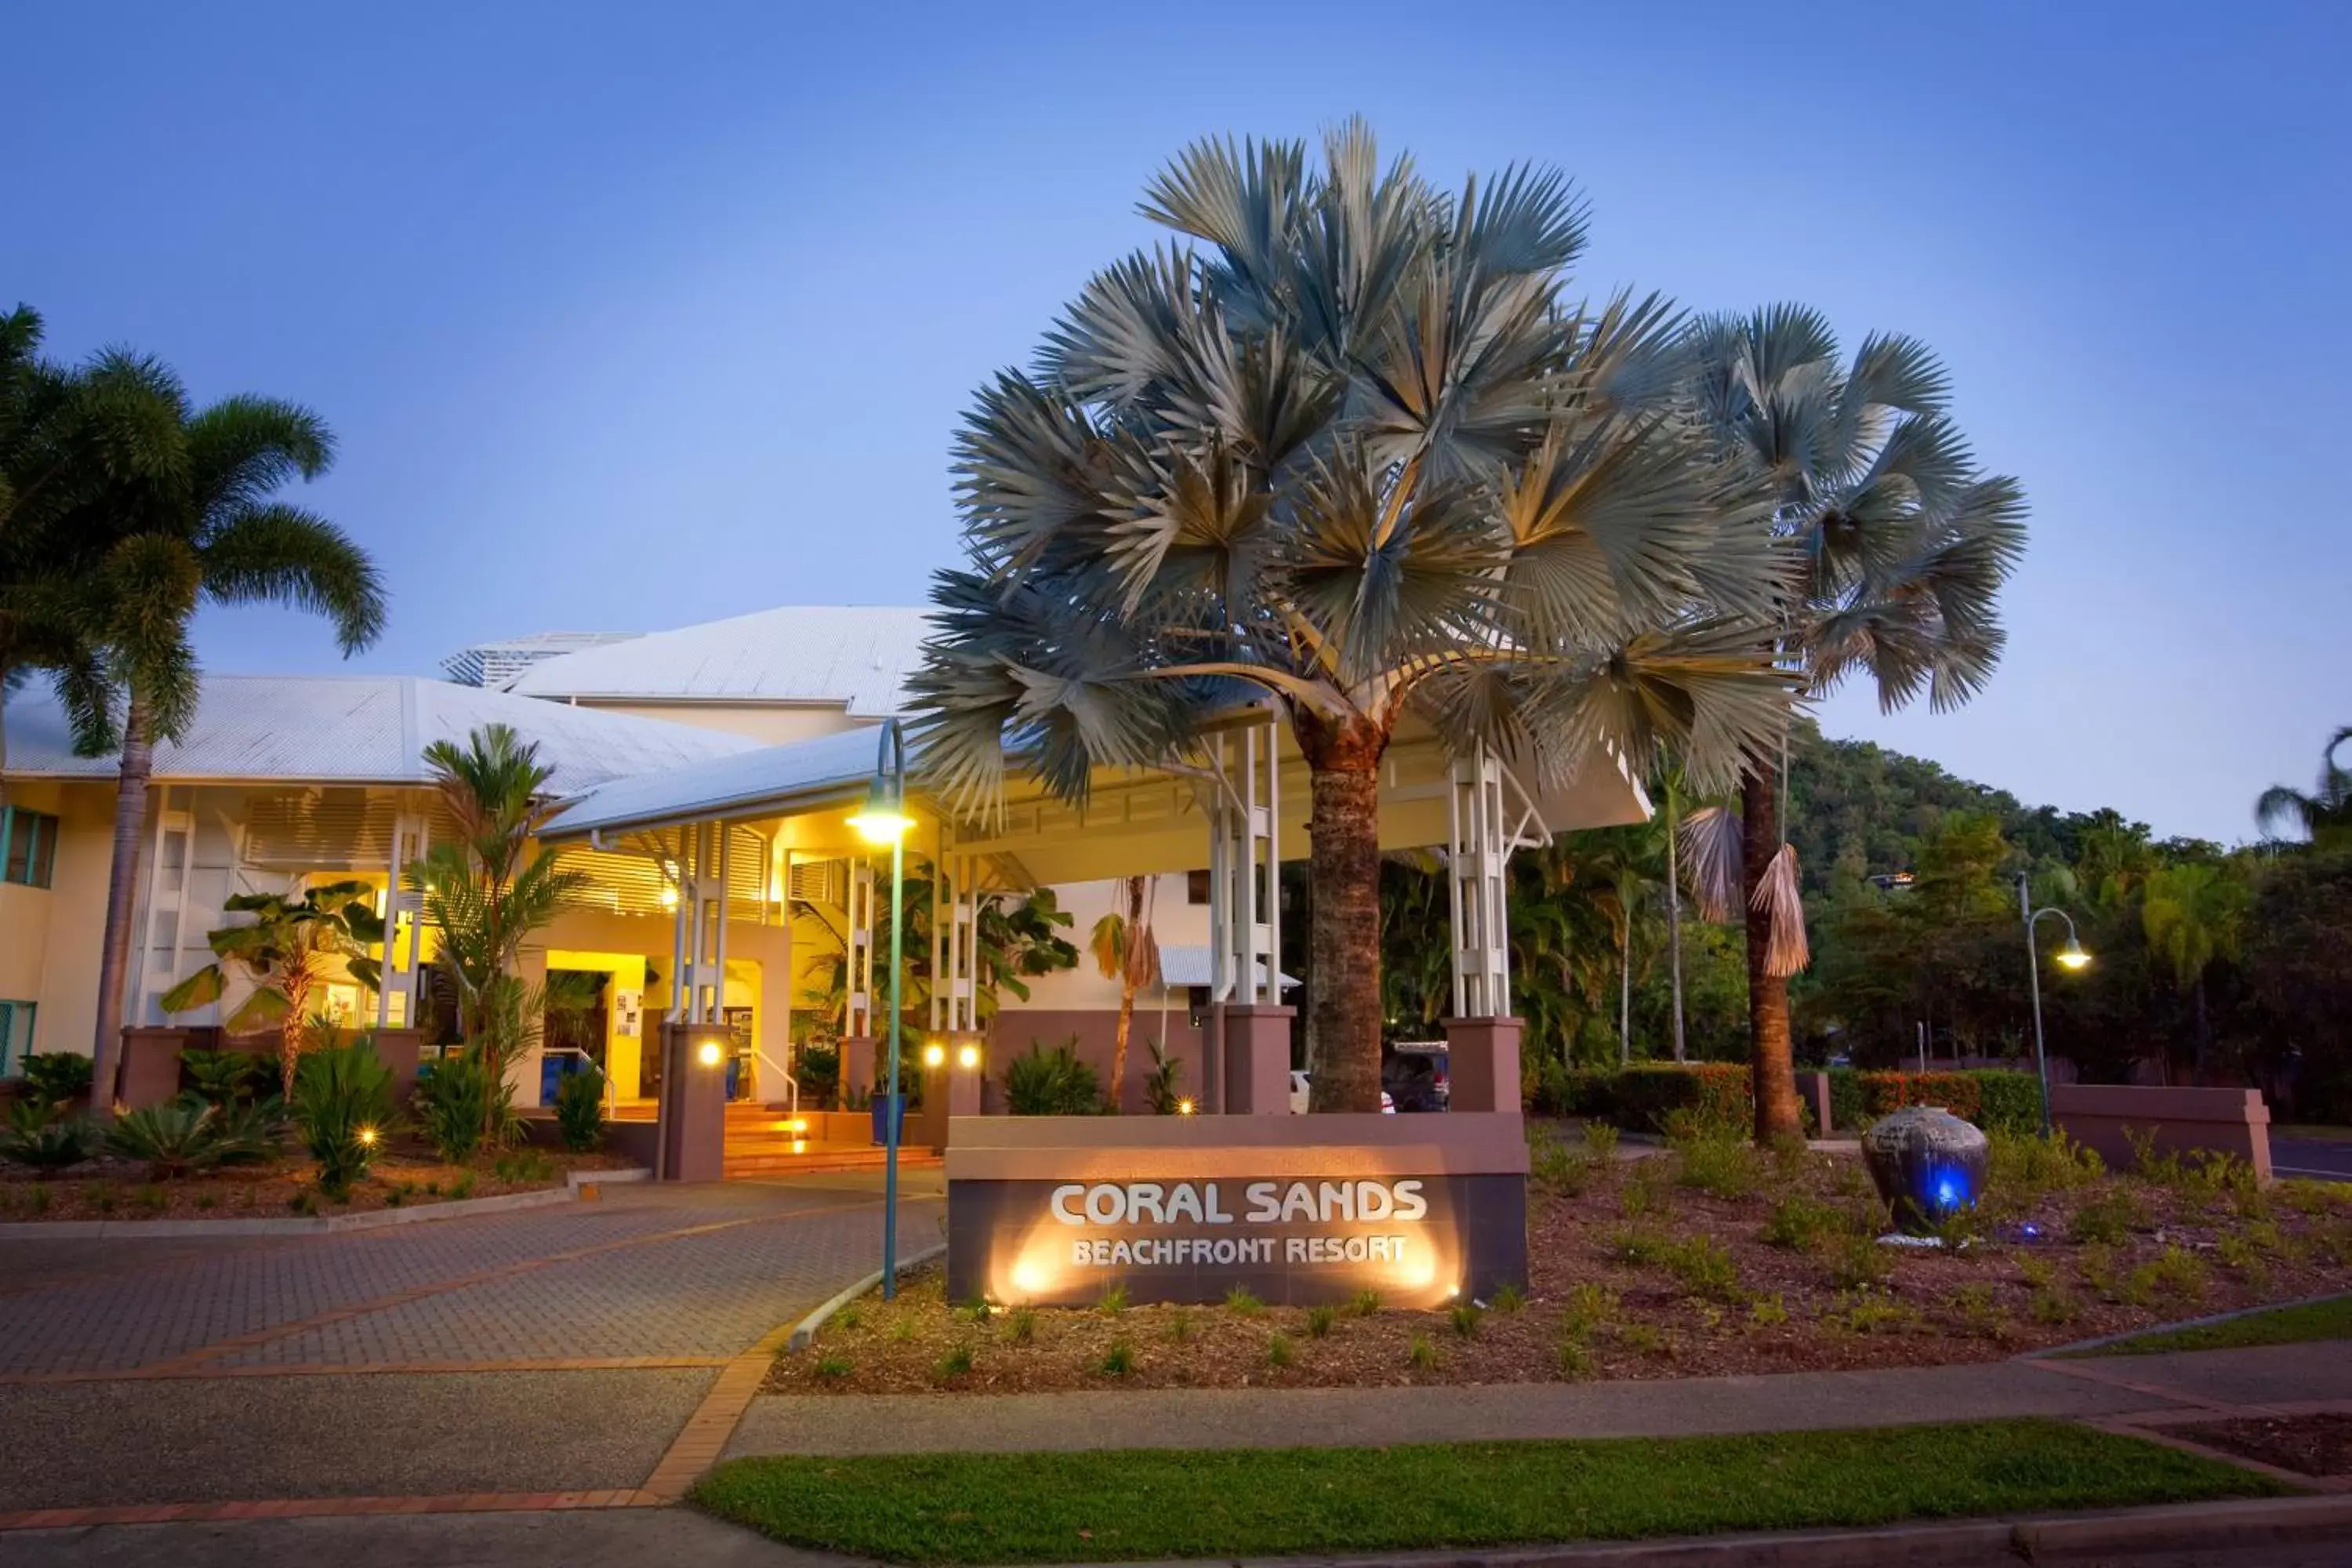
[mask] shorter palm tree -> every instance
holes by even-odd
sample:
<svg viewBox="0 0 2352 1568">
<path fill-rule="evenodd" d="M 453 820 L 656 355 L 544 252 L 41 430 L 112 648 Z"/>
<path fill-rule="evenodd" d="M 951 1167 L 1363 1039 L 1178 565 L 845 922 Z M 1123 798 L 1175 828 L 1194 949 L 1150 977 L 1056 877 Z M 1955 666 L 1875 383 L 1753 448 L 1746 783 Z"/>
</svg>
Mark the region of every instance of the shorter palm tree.
<svg viewBox="0 0 2352 1568">
<path fill-rule="evenodd" d="M 1121 906 L 1100 917 L 1090 932 L 1089 949 L 1102 976 L 1118 981 L 1120 993 L 1116 1026 L 1109 1099 L 1112 1105 L 1121 1105 L 1135 999 L 1139 990 L 1160 980 L 1159 945 L 1151 927 L 1150 914 L 1156 883 L 1148 876 L 1130 876 L 1118 882 Z"/>
<path fill-rule="evenodd" d="M 2211 1050 L 2211 1031 L 2205 979 L 2216 961 L 2233 961 L 2239 956 L 2246 917 L 2252 901 L 2252 889 L 2226 862 L 2189 861 L 2155 870 L 2147 879 L 2142 908 L 2142 924 L 2150 950 L 2165 961 L 2180 988 L 2194 999 L 2198 1063 L 2201 1070 Z"/>
<path fill-rule="evenodd" d="M 2336 730 L 2323 752 L 2322 766 L 2315 792 L 2310 795 L 2282 784 L 2264 791 L 2256 805 L 2257 823 L 2267 833 L 2274 833 L 2283 824 L 2299 828 L 2314 847 L 2325 850 L 2352 848 L 2352 771 L 2336 763 L 2336 752 L 2352 741 L 2352 725 Z"/>
<path fill-rule="evenodd" d="M 166 1014 L 184 1013 L 222 1000 L 232 970 L 250 980 L 251 993 L 223 1022 L 234 1032 L 278 1029 L 281 1089 L 291 1099 L 299 1061 L 315 1027 L 312 1000 L 340 970 L 369 990 L 380 984 L 380 971 L 368 948 L 383 940 L 383 927 L 373 906 L 373 887 L 362 881 L 347 880 L 306 889 L 295 895 L 274 893 L 233 896 L 224 903 L 226 913 L 251 915 L 251 921 L 212 931 L 206 940 L 216 959 L 168 991 L 160 1001 Z"/>
</svg>

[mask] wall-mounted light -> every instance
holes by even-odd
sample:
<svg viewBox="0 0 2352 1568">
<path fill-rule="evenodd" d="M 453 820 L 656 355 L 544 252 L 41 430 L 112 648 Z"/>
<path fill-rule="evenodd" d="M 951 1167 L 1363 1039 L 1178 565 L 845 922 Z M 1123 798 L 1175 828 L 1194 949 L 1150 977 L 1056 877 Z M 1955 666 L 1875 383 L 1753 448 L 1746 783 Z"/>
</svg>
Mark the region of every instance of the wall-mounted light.
<svg viewBox="0 0 2352 1568">
<path fill-rule="evenodd" d="M 981 1065 L 982 1054 L 978 1046 L 967 1043 L 960 1047 L 957 1055 L 958 1066 L 967 1071 L 975 1069 Z"/>
<path fill-rule="evenodd" d="M 707 1068 L 716 1068 L 721 1064 L 724 1053 L 720 1045 L 717 1040 L 704 1040 L 698 1048 L 697 1057 L 700 1064 Z"/>
<path fill-rule="evenodd" d="M 945 1064 L 946 1053 L 944 1046 L 935 1041 L 926 1045 L 922 1054 L 923 1064 L 928 1068 L 937 1068 Z"/>
</svg>

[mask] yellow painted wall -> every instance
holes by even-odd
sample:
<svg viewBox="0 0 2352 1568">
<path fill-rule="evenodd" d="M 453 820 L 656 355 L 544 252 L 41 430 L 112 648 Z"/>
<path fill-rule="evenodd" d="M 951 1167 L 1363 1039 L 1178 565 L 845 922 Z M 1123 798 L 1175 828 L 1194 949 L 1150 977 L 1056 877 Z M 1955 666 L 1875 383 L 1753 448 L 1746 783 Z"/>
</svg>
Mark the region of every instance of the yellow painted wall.
<svg viewBox="0 0 2352 1568">
<path fill-rule="evenodd" d="M 61 819 L 52 886 L 47 891 L 9 887 L 0 907 L 0 946 L 16 946 L 21 931 L 26 942 L 38 945 L 37 977 L 30 993 L 12 993 L 10 999 L 37 1002 L 36 1049 L 89 1053 L 94 1038 L 100 950 L 111 857 L 113 785 L 30 783 L 9 785 L 10 800 L 29 809 L 51 812 Z"/>
<path fill-rule="evenodd" d="M 841 706 L 713 701 L 617 701 L 581 699 L 579 706 L 740 735 L 769 744 L 782 744 L 870 726 L 874 721 L 852 716 Z"/>
<path fill-rule="evenodd" d="M 601 972 L 612 976 L 606 994 L 605 1063 L 615 1097 L 622 1100 L 638 1099 L 646 1031 L 641 1010 L 640 1034 L 632 1037 L 620 1034 L 620 1011 L 614 1004 L 616 992 L 645 992 L 646 959 L 640 954 L 549 949 L 546 959 L 550 969 Z"/>
</svg>

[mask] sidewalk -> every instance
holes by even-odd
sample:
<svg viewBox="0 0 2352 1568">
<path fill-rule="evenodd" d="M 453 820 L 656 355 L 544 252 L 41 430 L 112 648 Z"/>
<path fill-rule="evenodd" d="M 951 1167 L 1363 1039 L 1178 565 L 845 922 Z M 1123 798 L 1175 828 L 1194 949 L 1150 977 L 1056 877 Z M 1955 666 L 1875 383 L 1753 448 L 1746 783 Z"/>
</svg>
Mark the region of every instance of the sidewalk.
<svg viewBox="0 0 2352 1568">
<path fill-rule="evenodd" d="M 724 1451 L 727 1458 L 749 1455 L 1395 1445 L 1400 1443 L 1735 1434 L 2032 1416 L 2097 1419 L 2352 1402 L 2352 1358 L 2342 1342 L 2326 1342 L 2073 1362 L 2021 1360 L 1955 1366 L 1575 1384 L 1505 1384 L 1431 1389 L 1178 1390 L 995 1395 L 763 1396 L 753 1403 Z"/>
</svg>

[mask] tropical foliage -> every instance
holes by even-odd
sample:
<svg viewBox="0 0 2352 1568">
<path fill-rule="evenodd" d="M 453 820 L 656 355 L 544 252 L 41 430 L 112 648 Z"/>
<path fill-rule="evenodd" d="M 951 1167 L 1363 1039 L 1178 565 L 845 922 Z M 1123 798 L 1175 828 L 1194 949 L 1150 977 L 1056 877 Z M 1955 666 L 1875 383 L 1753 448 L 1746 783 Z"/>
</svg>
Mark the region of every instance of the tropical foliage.
<svg viewBox="0 0 2352 1568">
<path fill-rule="evenodd" d="M 1074 1039 L 1048 1050 L 1041 1042 L 1033 1043 L 1029 1052 L 1013 1058 L 1006 1067 L 1004 1081 L 1008 1111 L 1015 1115 L 1084 1115 L 1103 1110 L 1102 1090 L 1096 1070 L 1080 1058 Z"/>
<path fill-rule="evenodd" d="M 565 1075 L 560 1079 L 554 1101 L 554 1119 L 566 1148 L 576 1152 L 586 1152 L 601 1147 L 605 1134 L 604 1101 L 605 1081 L 603 1073 L 593 1067 Z"/>
<path fill-rule="evenodd" d="M 1980 471 L 1949 414 L 1948 375 L 1927 345 L 1897 335 L 1867 337 L 1847 360 L 1823 316 L 1785 304 L 1706 323 L 1698 333 L 1695 404 L 1721 456 L 1769 490 L 1774 529 L 1798 566 L 1795 591 L 1781 602 L 1771 650 L 1801 677 L 1807 695 L 1824 694 L 1856 678 L 1870 681 L 1887 710 L 1925 697 L 1938 711 L 1968 700 L 1990 677 L 2004 644 L 1996 600 L 2024 551 L 2024 498 L 2015 480 Z M 1798 855 L 1781 827 L 1785 736 L 1779 746 L 1749 746 L 1736 827 L 1727 811 L 1706 815 L 1719 838 L 1737 833 L 1738 857 L 1726 845 L 1702 861 L 1720 873 L 1698 890 L 1709 913 L 1739 906 L 1746 921 L 1758 1140 L 1795 1136 L 1800 1120 L 1792 1085 L 1788 981 L 1808 963 Z"/>
<path fill-rule="evenodd" d="M 543 987 L 528 984 L 517 972 L 524 942 L 551 921 L 587 881 L 584 873 L 562 868 L 554 851 L 536 846 L 536 833 L 554 813 L 547 788 L 552 772 L 539 761 L 538 747 L 501 723 L 473 730 L 464 745 L 436 741 L 423 753 L 456 830 L 404 873 L 420 891 L 423 915 L 437 937 L 433 962 L 456 996 L 461 1035 L 494 1083 L 502 1082 L 509 1064 L 536 1040 L 548 1003 Z M 496 1093 L 483 1098 L 482 1139 L 498 1141 Z"/>
<path fill-rule="evenodd" d="M 106 1133 L 106 1146 L 116 1155 L 147 1163 L 151 1181 L 163 1181 L 221 1165 L 266 1160 L 277 1152 L 274 1128 L 267 1119 L 225 1110 L 193 1095 L 152 1107 L 118 1112 Z"/>
<path fill-rule="evenodd" d="M 1275 701 L 1311 771 L 1312 962 L 1308 980 L 1318 1110 L 1377 1110 L 1381 1028 L 1377 768 L 1401 725 L 1427 725 L 1461 751 L 1491 744 L 1538 777 L 1563 777 L 1607 745 L 1647 766 L 1671 742 L 1700 774 L 1722 778 L 1779 737 L 1790 681 L 1774 668 L 1769 635 L 1783 580 L 1765 492 L 1699 438 L 1687 374 L 1689 334 L 1664 300 L 1620 297 L 1590 310 L 1570 296 L 1567 272 L 1585 247 L 1585 207 L 1559 173 L 1525 167 L 1443 191 L 1403 157 L 1383 165 L 1367 128 L 1352 122 L 1328 136 L 1318 165 L 1299 142 L 1199 142 L 1148 186 L 1141 211 L 1177 237 L 1102 271 L 1047 333 L 1034 373 L 1005 372 L 979 392 L 957 443 L 969 564 L 937 580 L 940 629 L 914 686 L 923 763 L 951 795 L 992 801 L 1013 752 L 1064 798 L 1083 799 L 1096 767 L 1187 760 L 1207 716 L 1251 700 Z"/>
<path fill-rule="evenodd" d="M 1119 1000 L 1115 1025 L 1111 1095 L 1115 1106 L 1123 1099 L 1127 1059 L 1137 993 L 1160 980 L 1160 947 L 1150 921 L 1157 879 L 1145 876 L 1129 876 L 1116 882 L 1118 905 L 1097 921 L 1089 936 L 1089 949 L 1100 974 L 1119 984 Z"/>
<path fill-rule="evenodd" d="M 309 1155 L 317 1162 L 319 1187 L 330 1196 L 341 1196 L 362 1174 L 388 1139 L 394 1122 L 393 1074 L 380 1060 L 371 1040 L 362 1037 L 348 1044 L 333 1041 L 306 1055 L 300 1062 L 289 1110 Z"/>
<path fill-rule="evenodd" d="M 444 1161 L 457 1165 L 470 1162 L 488 1143 L 503 1144 L 514 1121 L 511 1085 L 487 1066 L 481 1050 L 470 1047 L 441 1058 L 419 1080 L 412 1101 L 421 1130 Z"/>
<path fill-rule="evenodd" d="M 343 880 L 286 893 L 235 895 L 225 901 L 224 911 L 250 919 L 207 933 L 207 943 L 217 958 L 166 992 L 160 1001 L 164 1013 L 174 1015 L 217 1004 L 225 997 L 232 970 L 247 978 L 251 988 L 223 1021 L 232 1033 L 274 1028 L 278 1032 L 282 1092 L 291 1099 L 300 1055 L 316 1032 L 311 998 L 340 973 L 370 989 L 379 984 L 379 967 L 368 949 L 383 939 L 383 922 L 374 910 L 374 888 L 358 880 Z"/>
<path fill-rule="evenodd" d="M 44 1177 L 89 1158 L 96 1139 L 90 1121 L 62 1108 L 27 1100 L 10 1105 L 5 1123 L 0 1123 L 0 1158 L 27 1166 Z"/>
</svg>

